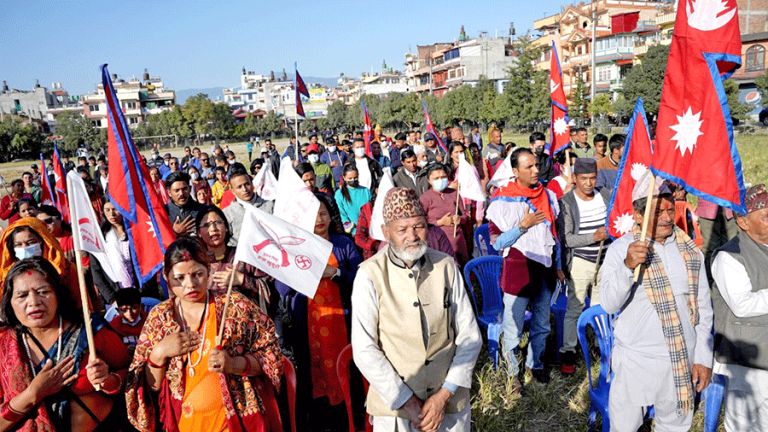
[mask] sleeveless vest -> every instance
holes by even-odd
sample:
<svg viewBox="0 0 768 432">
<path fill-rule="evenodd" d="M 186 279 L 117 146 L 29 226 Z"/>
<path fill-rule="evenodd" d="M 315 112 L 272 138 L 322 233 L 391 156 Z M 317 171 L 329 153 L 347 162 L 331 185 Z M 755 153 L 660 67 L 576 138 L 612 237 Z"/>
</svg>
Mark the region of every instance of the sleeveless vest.
<svg viewBox="0 0 768 432">
<path fill-rule="evenodd" d="M 768 370 L 768 314 L 759 316 L 744 318 L 737 317 L 727 305 L 715 283 L 713 285 L 712 296 L 715 321 L 715 357 L 718 362 Z M 743 265 L 751 282 L 753 293 L 768 288 L 768 274 L 765 269 L 768 264 L 768 247 L 757 243 L 745 233 L 741 232 L 734 238 L 713 253 L 712 259 L 720 252 L 727 252 Z"/>
<path fill-rule="evenodd" d="M 455 275 L 455 266 L 453 258 L 439 251 L 428 249 L 421 270 L 417 272 L 394 265 L 388 257 L 389 245 L 362 263 L 361 267 L 371 279 L 377 291 L 379 302 L 378 340 L 380 348 L 397 373 L 418 398 L 424 401 L 441 389 L 453 359 L 456 348 L 455 341 L 454 314 L 450 304 L 450 297 Z M 367 396 L 367 412 L 374 416 L 409 418 L 404 410 L 393 410 L 380 397 L 372 387 Z M 469 389 L 460 386 L 446 406 L 446 413 L 458 413 L 469 402 Z M 429 335 L 426 347 L 424 342 L 421 315 L 421 309 L 425 314 Z"/>
</svg>

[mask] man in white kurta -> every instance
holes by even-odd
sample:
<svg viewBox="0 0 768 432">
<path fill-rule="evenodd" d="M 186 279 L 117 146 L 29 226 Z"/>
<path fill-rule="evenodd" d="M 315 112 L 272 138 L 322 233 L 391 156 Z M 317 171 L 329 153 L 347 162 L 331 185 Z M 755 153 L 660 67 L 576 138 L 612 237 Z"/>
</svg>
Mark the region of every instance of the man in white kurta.
<svg viewBox="0 0 768 432">
<path fill-rule="evenodd" d="M 644 408 L 654 406 L 655 431 L 689 431 L 692 421 L 693 407 L 680 414 L 677 409 L 678 402 L 669 348 L 664 335 L 659 314 L 650 300 L 645 285 L 646 271 L 640 283 L 633 283 L 634 269 L 641 264 L 644 269 L 650 245 L 661 261 L 673 295 L 687 353 L 688 372 L 685 377 L 696 391 L 702 391 L 709 383 L 713 358 L 713 316 L 708 283 L 703 271 L 699 277 L 696 304 L 699 316 L 697 325 L 692 326 L 688 306 L 689 284 L 685 261 L 675 240 L 674 213 L 674 201 L 668 187 L 664 186 L 655 195 L 648 231 L 648 243 L 634 240 L 632 231 L 621 237 L 609 247 L 602 269 L 601 294 L 601 305 L 608 314 L 620 312 L 614 321 L 614 344 L 611 359 L 611 366 L 614 373 L 609 399 L 609 412 L 611 431 L 637 431 L 643 420 Z M 634 200 L 636 222 L 642 224 L 645 199 Z M 644 192 L 633 193 L 633 197 L 647 195 L 647 185 Z M 698 250 L 699 262 L 703 262 L 703 254 Z"/>
<path fill-rule="evenodd" d="M 384 206 L 384 234 L 390 244 L 362 264 L 355 279 L 352 296 L 352 344 L 355 363 L 370 384 L 366 405 L 368 413 L 373 416 L 374 431 L 470 431 L 469 391 L 474 367 L 482 342 L 471 304 L 467 296 L 460 272 L 450 256 L 427 248 L 427 222 L 415 191 L 403 188 L 394 188 L 387 193 Z"/>
</svg>

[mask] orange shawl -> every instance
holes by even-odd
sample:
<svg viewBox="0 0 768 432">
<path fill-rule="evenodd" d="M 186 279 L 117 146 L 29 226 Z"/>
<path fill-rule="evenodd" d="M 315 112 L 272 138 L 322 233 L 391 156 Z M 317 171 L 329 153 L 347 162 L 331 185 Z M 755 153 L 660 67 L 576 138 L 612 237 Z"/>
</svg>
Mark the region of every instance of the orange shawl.
<svg viewBox="0 0 768 432">
<path fill-rule="evenodd" d="M 0 296 L 2 295 L 5 285 L 5 279 L 12 266 L 18 261 L 12 253 L 12 249 L 5 247 L 8 240 L 17 227 L 28 227 L 40 236 L 43 240 L 42 249 L 42 257 L 51 263 L 61 276 L 65 285 L 69 288 L 72 298 L 77 306 L 81 309 L 81 304 L 76 266 L 66 258 L 65 254 L 60 244 L 47 228 L 43 222 L 34 217 L 26 217 L 18 220 L 9 226 L 2 234 L 0 238 L 0 247 L 3 251 L 0 255 Z M 89 299 L 93 311 L 94 299 Z"/>
</svg>

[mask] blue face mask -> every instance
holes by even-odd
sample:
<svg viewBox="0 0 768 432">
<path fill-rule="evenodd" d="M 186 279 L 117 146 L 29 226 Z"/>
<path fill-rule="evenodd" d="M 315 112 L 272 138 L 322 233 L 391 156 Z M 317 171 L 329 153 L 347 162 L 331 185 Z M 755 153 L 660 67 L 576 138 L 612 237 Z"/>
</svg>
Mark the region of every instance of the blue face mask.
<svg viewBox="0 0 768 432">
<path fill-rule="evenodd" d="M 41 244 L 37 243 L 39 244 L 35 244 L 25 247 L 15 247 L 14 252 L 17 259 L 21 260 L 33 257 L 42 255 L 42 251 Z"/>
<path fill-rule="evenodd" d="M 447 178 L 443 178 L 437 180 L 431 181 L 432 188 L 436 191 L 438 192 L 442 192 L 448 185 L 448 180 Z"/>
</svg>

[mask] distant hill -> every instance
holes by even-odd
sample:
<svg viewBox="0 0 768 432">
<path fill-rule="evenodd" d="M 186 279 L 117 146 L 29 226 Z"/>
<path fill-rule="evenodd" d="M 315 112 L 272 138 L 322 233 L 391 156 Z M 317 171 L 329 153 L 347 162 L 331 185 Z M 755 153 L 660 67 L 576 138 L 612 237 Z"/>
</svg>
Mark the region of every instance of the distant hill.
<svg viewBox="0 0 768 432">
<path fill-rule="evenodd" d="M 183 105 L 187 99 L 200 93 L 206 93 L 210 100 L 223 99 L 222 90 L 230 87 L 210 87 L 212 88 L 190 89 L 176 90 L 176 104 Z M 318 84 L 331 88 L 336 86 L 338 78 L 328 78 L 309 76 L 302 77 L 306 84 Z M 289 80 L 293 80 L 293 75 L 288 75 Z"/>
</svg>

